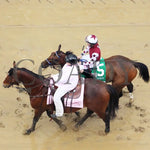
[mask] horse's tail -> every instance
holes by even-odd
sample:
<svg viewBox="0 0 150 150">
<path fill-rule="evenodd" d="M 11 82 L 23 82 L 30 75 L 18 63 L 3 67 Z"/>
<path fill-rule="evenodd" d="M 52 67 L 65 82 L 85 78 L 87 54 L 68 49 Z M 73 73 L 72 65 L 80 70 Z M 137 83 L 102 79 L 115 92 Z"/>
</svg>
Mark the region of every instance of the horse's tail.
<svg viewBox="0 0 150 150">
<path fill-rule="evenodd" d="M 118 107 L 119 96 L 117 92 L 113 86 L 111 85 L 107 85 L 107 90 L 110 95 L 110 99 L 108 107 L 108 112 L 113 119 L 115 116 L 115 109 L 117 105 Z"/>
<path fill-rule="evenodd" d="M 138 62 L 134 62 L 133 64 L 139 71 L 139 76 L 143 78 L 142 79 L 146 82 L 150 82 L 149 81 L 150 76 L 149 78 L 149 72 L 148 68 L 145 64 Z"/>
</svg>

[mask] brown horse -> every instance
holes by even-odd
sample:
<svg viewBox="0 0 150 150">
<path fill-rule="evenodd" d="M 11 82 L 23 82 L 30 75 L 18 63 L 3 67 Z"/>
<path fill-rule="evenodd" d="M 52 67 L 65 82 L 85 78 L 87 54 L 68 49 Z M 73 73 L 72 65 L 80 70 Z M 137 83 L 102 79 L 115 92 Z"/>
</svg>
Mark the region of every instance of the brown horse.
<svg viewBox="0 0 150 150">
<path fill-rule="evenodd" d="M 3 82 L 3 87 L 8 88 L 13 85 L 19 85 L 19 83 L 23 83 L 24 86 L 28 92 L 30 99 L 31 106 L 35 109 L 35 112 L 32 125 L 31 128 L 27 129 L 25 134 L 29 134 L 35 130 L 36 123 L 37 123 L 42 113 L 46 111 L 48 116 L 54 120 L 60 127 L 61 129 L 65 130 L 66 126 L 62 123 L 62 121 L 52 117 L 53 112 L 55 109 L 54 104 L 47 105 L 46 103 L 47 99 L 48 87 L 46 87 L 43 81 L 44 77 L 34 73 L 24 68 L 17 68 L 14 63 L 14 67 L 12 68 L 8 71 L 8 75 Z M 117 93 L 113 87 L 104 83 L 101 81 L 96 81 L 92 79 L 86 79 L 85 81 L 84 102 L 84 107 L 87 107 L 87 112 L 85 115 L 75 126 L 77 128 L 94 112 L 101 118 L 102 118 L 105 123 L 105 131 L 106 133 L 110 131 L 110 114 L 115 111 L 114 108 L 114 104 L 118 98 Z M 66 113 L 70 113 L 75 112 L 82 108 L 76 108 L 64 107 L 64 112 Z M 49 86 L 51 89 L 53 85 L 50 84 Z"/>
<path fill-rule="evenodd" d="M 130 99 L 129 103 L 131 104 L 133 101 L 133 96 L 132 91 L 133 93 L 133 87 L 132 80 L 136 77 L 137 73 L 137 69 L 139 70 L 139 74 L 145 82 L 148 82 L 149 80 L 149 71 L 146 65 L 142 63 L 131 60 L 128 58 L 123 56 L 117 55 L 115 56 L 110 57 L 106 59 L 105 58 L 106 70 L 106 82 L 112 82 L 112 86 L 116 89 L 120 96 L 122 96 L 122 90 L 126 85 L 127 87 L 130 95 Z M 60 44 L 59 47 L 57 51 L 56 52 L 52 52 L 50 56 L 40 64 L 42 68 L 46 68 L 49 66 L 55 68 L 55 66 L 60 65 L 62 68 L 65 63 L 65 59 L 66 53 L 60 50 L 61 46 Z"/>
</svg>

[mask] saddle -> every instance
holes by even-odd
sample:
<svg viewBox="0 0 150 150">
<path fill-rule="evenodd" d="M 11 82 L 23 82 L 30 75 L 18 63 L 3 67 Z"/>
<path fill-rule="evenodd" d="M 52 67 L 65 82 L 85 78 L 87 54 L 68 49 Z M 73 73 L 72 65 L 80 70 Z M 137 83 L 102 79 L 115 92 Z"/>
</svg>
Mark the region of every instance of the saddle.
<svg viewBox="0 0 150 150">
<path fill-rule="evenodd" d="M 63 100 L 64 98 L 68 98 L 77 99 L 79 96 L 80 98 L 81 90 L 81 83 L 82 85 L 81 81 L 82 83 L 81 79 L 80 79 L 76 87 L 72 90 L 67 93 L 63 96 Z M 50 81 L 52 78 L 46 78 L 43 83 L 44 83 L 45 88 L 46 87 L 49 87 Z M 51 90 L 51 95 L 53 96 L 57 88 L 55 85 Z M 53 82 L 54 84 L 54 81 Z"/>
<path fill-rule="evenodd" d="M 79 81 L 76 87 L 72 90 L 64 95 L 62 99 L 66 98 L 66 99 L 70 98 L 68 99 L 76 99 L 80 97 L 81 91 L 81 81 Z"/>
<path fill-rule="evenodd" d="M 72 90 L 64 95 L 61 99 L 63 103 L 66 107 L 70 107 L 83 108 L 83 104 L 84 90 L 84 78 L 80 78 L 80 79 L 77 86 Z M 53 96 L 57 88 L 54 84 L 54 82 L 52 78 L 51 78 L 50 82 L 52 83 L 50 84 L 49 85 L 48 92 L 47 101 L 47 105 L 52 104 L 53 102 Z"/>
</svg>

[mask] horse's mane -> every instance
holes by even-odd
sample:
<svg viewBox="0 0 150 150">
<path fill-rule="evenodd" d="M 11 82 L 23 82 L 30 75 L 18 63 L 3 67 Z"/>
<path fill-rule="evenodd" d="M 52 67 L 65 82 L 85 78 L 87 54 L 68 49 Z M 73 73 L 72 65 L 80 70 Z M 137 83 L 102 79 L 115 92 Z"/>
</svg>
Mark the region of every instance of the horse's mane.
<svg viewBox="0 0 150 150">
<path fill-rule="evenodd" d="M 67 55 L 72 54 L 74 53 L 70 51 L 67 51 L 65 54 Z"/>
<path fill-rule="evenodd" d="M 37 74 L 25 68 L 11 68 L 8 72 L 10 76 L 11 75 L 13 74 L 13 70 L 15 69 L 20 70 L 26 72 L 39 79 L 44 79 L 44 76 L 40 75 Z"/>
</svg>

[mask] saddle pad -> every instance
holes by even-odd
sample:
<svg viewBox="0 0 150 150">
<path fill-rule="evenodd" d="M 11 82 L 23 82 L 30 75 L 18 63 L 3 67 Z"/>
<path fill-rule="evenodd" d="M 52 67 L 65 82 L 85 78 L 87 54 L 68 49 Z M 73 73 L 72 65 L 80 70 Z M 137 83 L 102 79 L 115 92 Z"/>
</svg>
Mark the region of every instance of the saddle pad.
<svg viewBox="0 0 150 150">
<path fill-rule="evenodd" d="M 101 57 L 100 61 L 96 63 L 96 68 L 93 68 L 92 73 L 93 74 L 95 74 L 93 75 L 97 78 L 96 79 L 106 82 L 106 69 L 105 60 Z"/>
<path fill-rule="evenodd" d="M 84 86 L 85 86 L 84 82 L 82 82 L 81 87 L 81 92 L 79 97 L 73 98 L 73 99 L 69 97 L 70 98 L 66 98 L 65 96 L 64 101 L 64 105 L 67 107 L 79 108 L 83 108 L 83 104 L 84 94 Z M 84 78 L 81 79 L 84 80 Z"/>
<path fill-rule="evenodd" d="M 83 104 L 84 94 L 84 85 L 85 85 L 83 81 L 81 87 L 81 92 L 80 96 L 72 99 L 73 98 L 64 98 L 64 106 L 67 107 L 79 108 L 83 108 Z M 51 90 L 49 86 L 48 91 L 47 102 L 47 106 L 48 105 L 53 103 L 53 96 L 51 94 Z M 81 79 L 84 80 L 84 78 Z"/>
</svg>

